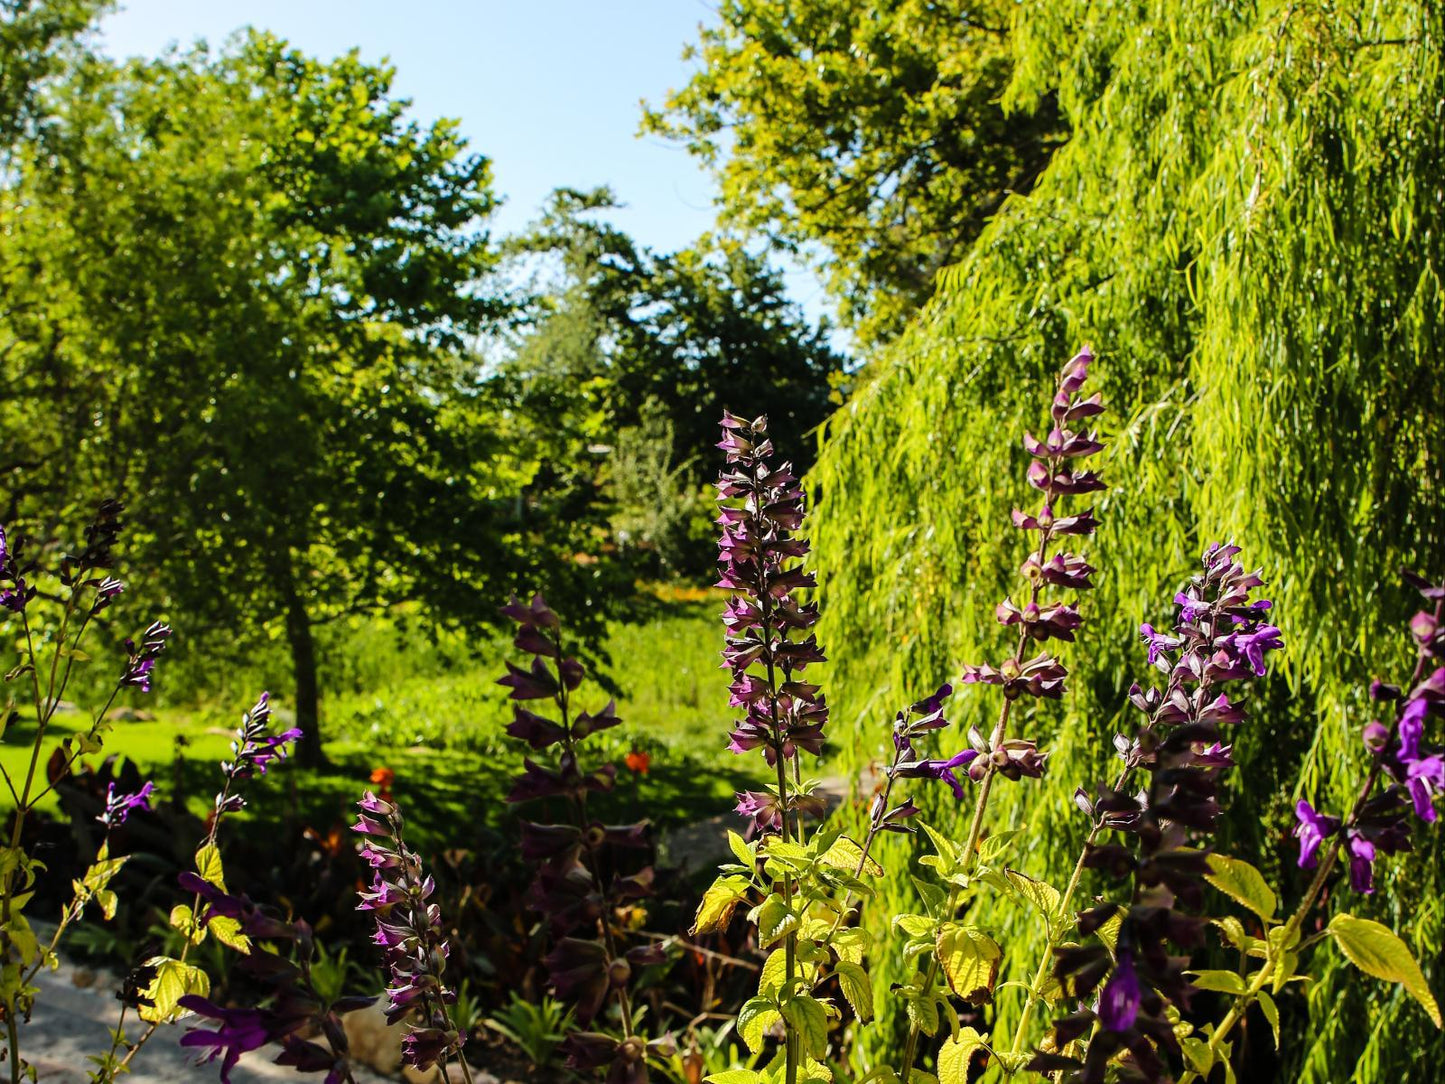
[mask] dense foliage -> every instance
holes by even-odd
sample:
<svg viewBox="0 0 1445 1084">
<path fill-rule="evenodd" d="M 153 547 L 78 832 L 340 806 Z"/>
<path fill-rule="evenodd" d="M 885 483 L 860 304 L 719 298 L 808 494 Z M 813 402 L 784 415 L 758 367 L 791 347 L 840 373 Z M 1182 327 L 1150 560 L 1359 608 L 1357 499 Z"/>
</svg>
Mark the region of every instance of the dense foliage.
<svg viewBox="0 0 1445 1084">
<path fill-rule="evenodd" d="M 1221 832 L 1282 871 L 1295 798 L 1342 807 L 1362 776 L 1358 728 L 1369 673 L 1400 670 L 1404 644 L 1392 631 L 1407 602 L 1397 569 L 1435 563 L 1445 544 L 1442 504 L 1442 282 L 1442 10 L 1437 3 L 1391 3 L 1350 14 L 1324 4 L 1185 4 L 1024 5 L 1014 21 L 1015 63 L 1005 101 L 1024 109 L 1057 95 L 1074 136 L 1054 156 L 1031 195 L 1009 200 L 962 262 L 942 275 L 938 297 L 833 421 L 813 481 L 820 496 L 814 538 L 822 579 L 823 635 L 835 647 L 841 719 L 854 719 L 883 692 L 929 687 L 995 643 L 991 610 L 1012 564 L 996 527 L 1015 497 L 997 481 L 1012 474 L 1020 452 L 997 438 L 1028 420 L 1026 393 L 1061 343 L 1085 338 L 1108 345 L 1100 386 L 1115 412 L 1093 557 L 1103 569 L 1093 603 L 1105 633 L 1079 667 L 1062 721 L 1043 724 L 1056 749 L 1044 800 L 1027 815 L 1050 878 L 1087 829 L 1069 799 L 1084 762 L 1124 708 L 1126 629 L 1155 615 L 1192 553 L 1216 537 L 1241 540 L 1272 583 L 1289 654 L 1265 694 L 1264 726 L 1241 738 L 1232 810 Z M 1283 1017 L 1282 1074 L 1303 1080 L 1393 1080 L 1442 1048 L 1423 1020 L 1331 968 Z M 1401 913 L 1404 899 L 1438 895 L 1441 847 L 1433 836 L 1379 885 L 1370 913 Z M 1445 935 L 1438 910 L 1424 908 L 1409 931 L 1424 961 L 1437 960 Z M 1002 823 L 1022 824 L 1023 808 L 1006 796 Z M 966 726 L 982 709 L 965 700 L 954 709 Z M 1018 1012 L 1016 994 L 1000 993 L 999 1014 Z M 892 887 L 900 906 L 913 895 L 902 879 Z M 1305 887 L 1284 879 L 1286 903 Z"/>
<path fill-rule="evenodd" d="M 998 101 L 1013 68 L 1009 3 L 924 0 L 852 2 L 845 0 L 727 0 L 687 54 L 701 62 L 695 76 L 645 119 L 645 128 L 675 137 L 715 169 L 721 182 L 723 220 L 820 262 L 846 322 L 864 343 L 891 338 L 933 293 L 937 271 L 962 257 L 1008 194 L 1027 191 L 1063 136 L 1063 125 L 1050 101 L 1024 115 L 1008 115 Z"/>
</svg>

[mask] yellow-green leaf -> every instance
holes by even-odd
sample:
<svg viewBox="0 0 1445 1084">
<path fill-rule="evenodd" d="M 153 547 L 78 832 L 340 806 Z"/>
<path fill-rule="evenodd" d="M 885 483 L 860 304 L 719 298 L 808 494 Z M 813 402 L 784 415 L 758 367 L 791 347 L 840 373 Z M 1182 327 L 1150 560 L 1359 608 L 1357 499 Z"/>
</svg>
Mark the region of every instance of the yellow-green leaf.
<svg viewBox="0 0 1445 1084">
<path fill-rule="evenodd" d="M 736 831 L 728 830 L 728 842 L 733 854 L 741 864 L 750 867 L 754 866 L 756 861 L 755 845 L 749 845 Z"/>
<path fill-rule="evenodd" d="M 223 868 L 219 848 L 214 844 L 206 844 L 198 850 L 195 857 L 196 869 L 199 876 L 208 883 L 226 892 Z"/>
<path fill-rule="evenodd" d="M 848 836 L 840 836 L 819 859 L 823 864 L 852 873 L 859 870 L 862 861 L 862 873 L 876 877 L 884 875 L 883 868 L 869 855 L 865 860 L 862 846 Z"/>
<path fill-rule="evenodd" d="M 154 956 L 145 963 L 157 970 L 144 992 L 145 999 L 151 1003 L 140 1007 L 139 1014 L 142 1019 L 151 1023 L 170 1021 L 178 1017 L 183 1011 L 178 1004 L 180 998 L 187 995 L 207 996 L 210 991 L 209 979 L 205 972 L 194 966 L 175 959 Z"/>
<path fill-rule="evenodd" d="M 859 927 L 848 927 L 837 931 L 833 936 L 831 943 L 838 959 L 861 965 L 865 953 L 871 939 L 865 930 Z"/>
<path fill-rule="evenodd" d="M 787 904 L 779 894 L 773 893 L 760 905 L 757 915 L 759 946 L 765 948 L 773 944 L 795 930 L 799 923 L 798 916 L 788 908 Z"/>
<path fill-rule="evenodd" d="M 761 997 L 755 997 L 744 1003 L 737 1017 L 737 1032 L 752 1053 L 758 1053 L 762 1050 L 766 1032 L 780 1021 L 782 1017 L 774 1003 L 769 999 Z"/>
<path fill-rule="evenodd" d="M 726 928 L 736 907 L 746 894 L 748 883 L 744 878 L 720 877 L 708 888 L 699 906 L 692 931 L 694 935 L 711 932 L 719 932 Z"/>
<path fill-rule="evenodd" d="M 1206 881 L 1267 921 L 1274 919 L 1278 899 L 1259 871 L 1247 862 L 1218 854 L 1211 854 L 1208 859 L 1210 873 L 1206 874 Z"/>
<path fill-rule="evenodd" d="M 1258 1001 L 1262 1010 L 1272 1029 L 1277 1050 L 1280 1040 L 1280 1020 L 1277 1006 L 1269 993 L 1261 989 L 1257 994 Z"/>
<path fill-rule="evenodd" d="M 211 933 L 223 944 L 243 954 L 249 954 L 251 950 L 251 941 L 242 931 L 241 922 L 236 918 L 218 915 L 209 918 L 207 925 Z"/>
<path fill-rule="evenodd" d="M 864 968 L 858 964 L 840 960 L 835 966 L 842 993 L 861 1021 L 868 1022 L 873 1017 L 873 995 L 870 977 Z"/>
<path fill-rule="evenodd" d="M 947 923 L 939 928 L 936 944 L 939 962 L 952 989 L 964 1000 L 974 1004 L 990 1001 L 997 975 L 1001 953 L 998 944 L 976 927 L 953 923 Z"/>
<path fill-rule="evenodd" d="M 975 1052 L 984 1046 L 983 1039 L 976 1030 L 970 1027 L 964 1027 L 955 1035 L 946 1040 L 940 1050 L 937 1063 L 939 1084 L 968 1084 L 970 1062 Z"/>
<path fill-rule="evenodd" d="M 1012 869 L 1006 869 L 1004 875 L 1009 885 L 1031 905 L 1046 917 L 1052 919 L 1058 916 L 1061 898 L 1060 893 L 1049 884 Z"/>
<path fill-rule="evenodd" d="M 791 1032 L 798 1035 L 804 1052 L 818 1058 L 826 1057 L 827 1051 L 827 1013 L 822 1003 L 809 995 L 798 994 L 783 1002 L 782 1013 Z"/>
<path fill-rule="evenodd" d="M 1234 995 L 1243 995 L 1246 991 L 1245 981 L 1237 973 L 1225 970 L 1205 970 L 1192 973 L 1191 982 L 1198 989 Z"/>
<path fill-rule="evenodd" d="M 1346 957 L 1359 969 L 1382 980 L 1401 983 L 1421 1004 L 1437 1027 L 1442 1027 L 1442 1018 L 1438 1004 L 1408 946 L 1389 928 L 1379 923 L 1347 914 L 1339 914 L 1330 922 L 1328 930 Z"/>
</svg>

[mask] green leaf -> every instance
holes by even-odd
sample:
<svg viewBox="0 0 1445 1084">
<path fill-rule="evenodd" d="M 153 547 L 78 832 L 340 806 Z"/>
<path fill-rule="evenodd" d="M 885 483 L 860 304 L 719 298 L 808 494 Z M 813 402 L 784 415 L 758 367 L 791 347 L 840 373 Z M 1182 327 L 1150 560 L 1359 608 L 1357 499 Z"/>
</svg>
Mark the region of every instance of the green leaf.
<svg viewBox="0 0 1445 1084">
<path fill-rule="evenodd" d="M 937 1063 L 939 1084 L 968 1084 L 970 1062 L 975 1052 L 984 1046 L 983 1039 L 973 1027 L 964 1027 L 955 1035 L 946 1040 L 940 1050 Z"/>
<path fill-rule="evenodd" d="M 753 1053 L 759 1053 L 763 1048 L 765 1033 L 783 1018 L 772 1000 L 762 997 L 755 997 L 744 1003 L 739 1011 L 736 1025 L 738 1034 Z"/>
<path fill-rule="evenodd" d="M 860 927 L 849 927 L 836 931 L 831 940 L 831 944 L 839 960 L 843 960 L 855 964 L 861 964 L 871 940 L 870 934 Z"/>
<path fill-rule="evenodd" d="M 1256 995 L 1261 1008 L 1273 1031 L 1276 1049 L 1279 1049 L 1280 1037 L 1280 1022 L 1278 1009 L 1271 995 L 1264 990 L 1260 990 Z"/>
<path fill-rule="evenodd" d="M 958 864 L 960 852 L 958 845 L 945 836 L 937 832 L 928 824 L 922 822 L 922 827 L 929 837 L 939 858 L 950 869 Z"/>
<path fill-rule="evenodd" d="M 1123 915 L 1122 910 L 1116 912 L 1096 929 L 1095 934 L 1106 946 L 1112 953 L 1116 951 L 1118 935 L 1121 927 Z"/>
<path fill-rule="evenodd" d="M 1049 884 L 1012 869 L 1006 869 L 1004 875 L 1009 885 L 1027 902 L 1051 920 L 1059 916 L 1061 894 Z"/>
<path fill-rule="evenodd" d="M 145 999 L 151 1003 L 138 1009 L 140 1018 L 152 1024 L 176 1019 L 182 1012 L 178 1004 L 180 997 L 192 994 L 204 997 L 210 993 L 209 977 L 201 969 L 178 960 L 164 957 L 154 957 L 146 961 L 146 965 L 157 969 L 144 992 Z"/>
<path fill-rule="evenodd" d="M 906 913 L 894 916 L 893 925 L 911 937 L 933 937 L 936 926 L 935 920 L 926 916 Z"/>
<path fill-rule="evenodd" d="M 1191 1036 L 1180 1040 L 1180 1047 L 1191 1069 L 1202 1079 L 1207 1080 L 1214 1063 L 1214 1057 L 1206 1040 Z"/>
<path fill-rule="evenodd" d="M 782 1013 L 791 1031 L 799 1036 L 803 1051 L 821 1059 L 827 1055 L 827 1013 L 822 1003 L 811 995 L 797 994 L 782 1003 Z"/>
<path fill-rule="evenodd" d="M 1209 883 L 1267 921 L 1273 919 L 1277 906 L 1277 898 L 1257 869 L 1247 862 L 1217 854 L 1211 854 L 1208 859 L 1210 871 L 1205 877 Z"/>
<path fill-rule="evenodd" d="M 964 1000 L 974 1004 L 990 1001 L 997 976 L 1001 952 L 998 944 L 976 927 L 953 923 L 946 923 L 939 928 L 936 943 L 938 959 L 951 988 Z"/>
<path fill-rule="evenodd" d="M 929 914 L 935 917 L 943 917 L 942 913 L 946 908 L 947 894 L 941 886 L 912 875 L 911 880 L 920 897 L 924 902 Z"/>
<path fill-rule="evenodd" d="M 717 879 L 706 891 L 699 907 L 692 930 L 693 935 L 710 932 L 720 932 L 726 928 L 736 907 L 746 894 L 749 883 L 745 878 L 724 876 Z"/>
<path fill-rule="evenodd" d="M 904 994 L 906 1012 L 911 1024 L 923 1034 L 931 1036 L 937 1033 L 939 1024 L 938 1007 L 933 997 L 916 993 Z M 912 1078 L 917 1079 L 918 1074 L 914 1073 Z"/>
<path fill-rule="evenodd" d="M 1199 989 L 1234 995 L 1242 995 L 1246 993 L 1247 987 L 1243 978 L 1235 972 L 1223 970 L 1206 970 L 1191 973 L 1191 983 Z"/>
<path fill-rule="evenodd" d="M 756 844 L 748 844 L 736 831 L 728 830 L 728 841 L 730 848 L 740 864 L 752 868 L 756 863 Z"/>
<path fill-rule="evenodd" d="M 209 931 L 223 944 L 243 954 L 249 954 L 251 950 L 251 943 L 248 937 L 243 933 L 241 921 L 233 917 L 216 915 L 209 918 L 207 924 Z"/>
<path fill-rule="evenodd" d="M 754 1070 L 746 1069 L 734 1069 L 712 1074 L 704 1078 L 706 1084 L 762 1084 L 764 1078 L 762 1074 Z"/>
<path fill-rule="evenodd" d="M 1420 1003 L 1438 1028 L 1443 1027 L 1439 1006 L 1409 948 L 1393 931 L 1380 923 L 1346 914 L 1338 914 L 1327 928 L 1346 957 L 1359 969 L 1382 980 L 1401 983 Z"/>
<path fill-rule="evenodd" d="M 196 869 L 199 876 L 208 883 L 226 892 L 222 862 L 219 849 L 215 844 L 206 844 L 198 850 L 195 857 Z"/>
<path fill-rule="evenodd" d="M 779 894 L 773 893 L 766 898 L 758 909 L 756 918 L 759 940 L 759 947 L 767 948 L 795 930 L 799 924 L 798 916 L 792 912 Z"/>
<path fill-rule="evenodd" d="M 180 933 L 193 945 L 198 945 L 203 941 L 206 935 L 206 929 L 197 922 L 190 906 L 186 904 L 175 905 L 169 915 L 169 925 Z"/>
<path fill-rule="evenodd" d="M 861 1021 L 866 1023 L 873 1018 L 873 995 L 870 977 L 865 969 L 857 963 L 840 960 L 835 966 L 842 993 Z"/>
<path fill-rule="evenodd" d="M 819 859 L 823 864 L 846 871 L 851 874 L 858 870 L 860 861 L 863 862 L 862 873 L 875 877 L 881 877 L 885 870 L 869 855 L 865 860 L 862 846 L 848 836 L 839 836 Z"/>
</svg>

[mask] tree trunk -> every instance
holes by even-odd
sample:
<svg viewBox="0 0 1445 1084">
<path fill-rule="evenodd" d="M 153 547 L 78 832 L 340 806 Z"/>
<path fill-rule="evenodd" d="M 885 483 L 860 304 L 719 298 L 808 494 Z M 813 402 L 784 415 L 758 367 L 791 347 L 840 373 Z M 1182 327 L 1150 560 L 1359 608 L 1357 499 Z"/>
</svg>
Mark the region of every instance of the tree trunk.
<svg viewBox="0 0 1445 1084">
<path fill-rule="evenodd" d="M 286 581 L 287 604 L 286 629 L 292 657 L 295 688 L 295 725 L 304 732 L 297 744 L 297 759 L 303 766 L 318 767 L 325 763 L 319 726 L 317 664 L 311 620 L 304 600 L 297 589 L 294 574 L 288 574 Z"/>
</svg>

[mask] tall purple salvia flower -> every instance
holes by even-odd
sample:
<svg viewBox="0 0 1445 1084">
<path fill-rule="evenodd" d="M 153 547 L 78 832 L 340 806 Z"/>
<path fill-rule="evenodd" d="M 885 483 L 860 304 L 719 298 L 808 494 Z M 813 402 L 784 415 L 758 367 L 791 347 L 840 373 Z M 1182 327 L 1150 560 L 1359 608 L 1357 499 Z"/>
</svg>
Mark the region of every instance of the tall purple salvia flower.
<svg viewBox="0 0 1445 1084">
<path fill-rule="evenodd" d="M 900 767 L 905 774 L 936 778 L 946 783 L 960 800 L 967 795 L 964 778 L 974 783 L 974 810 L 962 849 L 964 878 L 973 872 L 992 788 L 998 775 L 1010 780 L 1041 777 L 1047 760 L 1032 738 L 1010 734 L 1011 708 L 1020 697 L 1059 699 L 1063 694 L 1068 670 L 1045 646 L 1049 640 L 1072 642 L 1083 620 L 1075 604 L 1048 597 L 1055 590 L 1091 590 L 1095 569 L 1082 555 L 1056 546 L 1061 539 L 1091 535 L 1099 525 L 1091 508 L 1077 511 L 1065 505 L 1070 499 L 1106 489 L 1099 473 L 1082 468 L 1085 461 L 1105 448 L 1095 432 L 1076 429 L 1077 425 L 1104 412 L 1101 394 L 1082 395 L 1094 357 L 1087 345 L 1061 367 L 1050 409 L 1050 426 L 1043 439 L 1025 431 L 1022 445 L 1031 458 L 1026 480 L 1041 496 L 1037 511 L 1012 510 L 1012 525 L 1030 537 L 1029 553 L 1019 569 L 1027 589 L 1022 603 L 1008 596 L 995 609 L 999 623 L 1017 633 L 1013 651 L 998 664 L 966 665 L 961 683 L 999 686 L 1005 697 L 990 735 L 971 727 L 968 747 L 945 759 L 920 761 Z M 922 1029 L 916 1019 L 911 1024 L 903 1055 L 903 1083 L 910 1084 Z M 937 954 L 931 956 L 921 984 L 925 995 L 931 991 L 940 967 Z M 951 919 L 961 904 L 961 888 L 956 879 L 942 911 Z"/>
<path fill-rule="evenodd" d="M 416 853 L 406 845 L 403 835 L 403 818 L 397 806 L 369 792 L 358 802 L 359 814 L 354 830 L 368 837 L 361 853 L 374 872 L 370 890 L 362 893 L 358 910 L 369 912 L 375 921 L 374 942 L 381 948 L 389 977 L 385 993 L 387 1022 L 407 1021 L 410 1025 L 402 1044 L 403 1061 L 421 1071 L 455 1057 L 465 1067 L 460 1055 L 465 1039 L 453 1025 L 447 1008 L 456 998 L 444 977 L 449 951 L 439 907 L 431 900 L 436 887 Z"/>
<path fill-rule="evenodd" d="M 545 961 L 555 995 L 574 1003 L 578 1023 L 588 1028 L 611 1001 L 617 1005 L 623 1037 L 579 1030 L 568 1035 L 560 1048 L 572 1070 L 608 1069 L 608 1080 L 626 1084 L 646 1084 L 648 1054 L 664 1056 L 672 1049 L 668 1038 L 648 1042 L 634 1031 L 629 986 L 644 967 L 665 962 L 666 956 L 654 942 L 628 947 L 616 917 L 619 906 L 649 896 L 654 872 L 648 864 L 624 874 L 621 869 L 626 852 L 649 852 L 648 824 L 604 825 L 588 811 L 588 796 L 613 789 L 616 765 L 585 768 L 580 763 L 581 742 L 621 722 L 611 701 L 594 713 L 578 710 L 573 700 L 586 672 L 581 662 L 564 652 L 561 622 L 539 593 L 527 605 L 514 598 L 501 612 L 517 624 L 514 646 L 532 657 L 528 668 L 507 663 L 508 674 L 498 681 L 509 688 L 514 711 L 508 734 L 527 744 L 538 760 L 527 757 L 506 801 L 519 804 L 541 799 L 562 799 L 573 815 L 570 823 L 521 822 L 523 857 L 537 866 L 527 902 L 546 919 L 555 942 Z M 540 754 L 550 754 L 551 763 L 540 763 Z"/>
<path fill-rule="evenodd" d="M 1102 1082 L 1109 1062 L 1126 1049 L 1131 1072 L 1141 1080 L 1162 1080 L 1167 1070 L 1158 1050 L 1178 1050 L 1177 1038 L 1165 1013 L 1168 1002 L 1187 1009 L 1192 989 L 1184 973 L 1189 961 L 1169 947 L 1190 948 L 1200 941 L 1205 920 L 1194 914 L 1202 905 L 1208 859 L 1207 840 L 1221 811 L 1217 799 L 1220 778 L 1233 764 L 1223 731 L 1245 720 L 1244 708 L 1223 687 L 1266 674 L 1268 653 L 1283 647 L 1280 630 L 1268 621 L 1271 602 L 1250 597 L 1264 579 L 1238 562 L 1238 546 L 1214 544 L 1204 553 L 1201 570 L 1175 598 L 1178 618 L 1169 632 L 1140 626 L 1148 662 L 1166 676 L 1162 688 L 1133 685 L 1127 695 L 1145 719 L 1132 738 L 1116 737 L 1115 748 L 1124 765 L 1112 786 L 1101 786 L 1093 798 L 1081 788 L 1075 800 L 1093 823 L 1081 866 L 1099 869 L 1132 889 L 1128 904 L 1109 902 L 1080 913 L 1079 930 L 1087 936 L 1118 918 L 1114 955 L 1101 943 L 1057 948 L 1056 973 L 1071 995 L 1084 999 L 1098 991 L 1094 1004 L 1056 1023 L 1054 1045 L 1059 1051 L 1081 1036 L 1092 1034 L 1083 1062 L 1051 1055 L 1034 1064 L 1039 1071 L 1072 1070 L 1083 1084 Z M 1133 842 L 1095 842 L 1108 829 L 1133 837 Z M 1148 775 L 1146 786 L 1134 793 L 1131 783 L 1140 770 Z"/>
<path fill-rule="evenodd" d="M 1317 813 L 1307 801 L 1299 800 L 1296 810 L 1300 868 L 1316 868 L 1319 850 L 1327 841 L 1331 843 L 1322 877 L 1341 848 L 1347 857 L 1352 890 L 1367 894 L 1374 891 L 1374 865 L 1380 856 L 1410 850 L 1410 812 L 1427 824 L 1439 819 L 1434 800 L 1445 788 L 1445 748 L 1426 739 L 1427 722 L 1445 716 L 1445 643 L 1445 584 L 1433 584 L 1417 575 L 1407 574 L 1407 582 L 1422 594 L 1429 607 L 1413 616 L 1408 628 L 1416 647 L 1416 667 L 1405 688 L 1376 681 L 1369 690 L 1372 701 L 1393 707 L 1394 718 L 1391 726 L 1374 719 L 1363 728 L 1363 742 L 1371 758 L 1371 771 L 1351 813 L 1343 819 Z"/>
<path fill-rule="evenodd" d="M 755 795 L 740 795 L 740 809 L 758 806 L 757 826 L 777 829 L 786 839 L 796 833 L 789 825 L 801 816 L 807 796 L 787 788 L 785 765 L 801 752 L 821 754 L 829 709 L 819 687 L 801 676 L 808 666 L 825 660 L 815 636 L 807 631 L 818 622 L 817 603 L 800 601 L 799 594 L 816 586 L 816 578 L 802 566 L 810 545 L 796 533 L 804 520 L 804 493 L 789 463 L 774 465 L 765 416 L 749 422 L 725 412 L 721 423 L 726 464 L 717 483 L 720 505 L 719 586 L 735 591 L 722 614 L 727 633 L 723 659 L 732 676 L 729 704 L 743 715 L 733 726 L 729 748 L 737 754 L 759 749 L 778 777 L 776 803 L 758 802 Z"/>
</svg>

